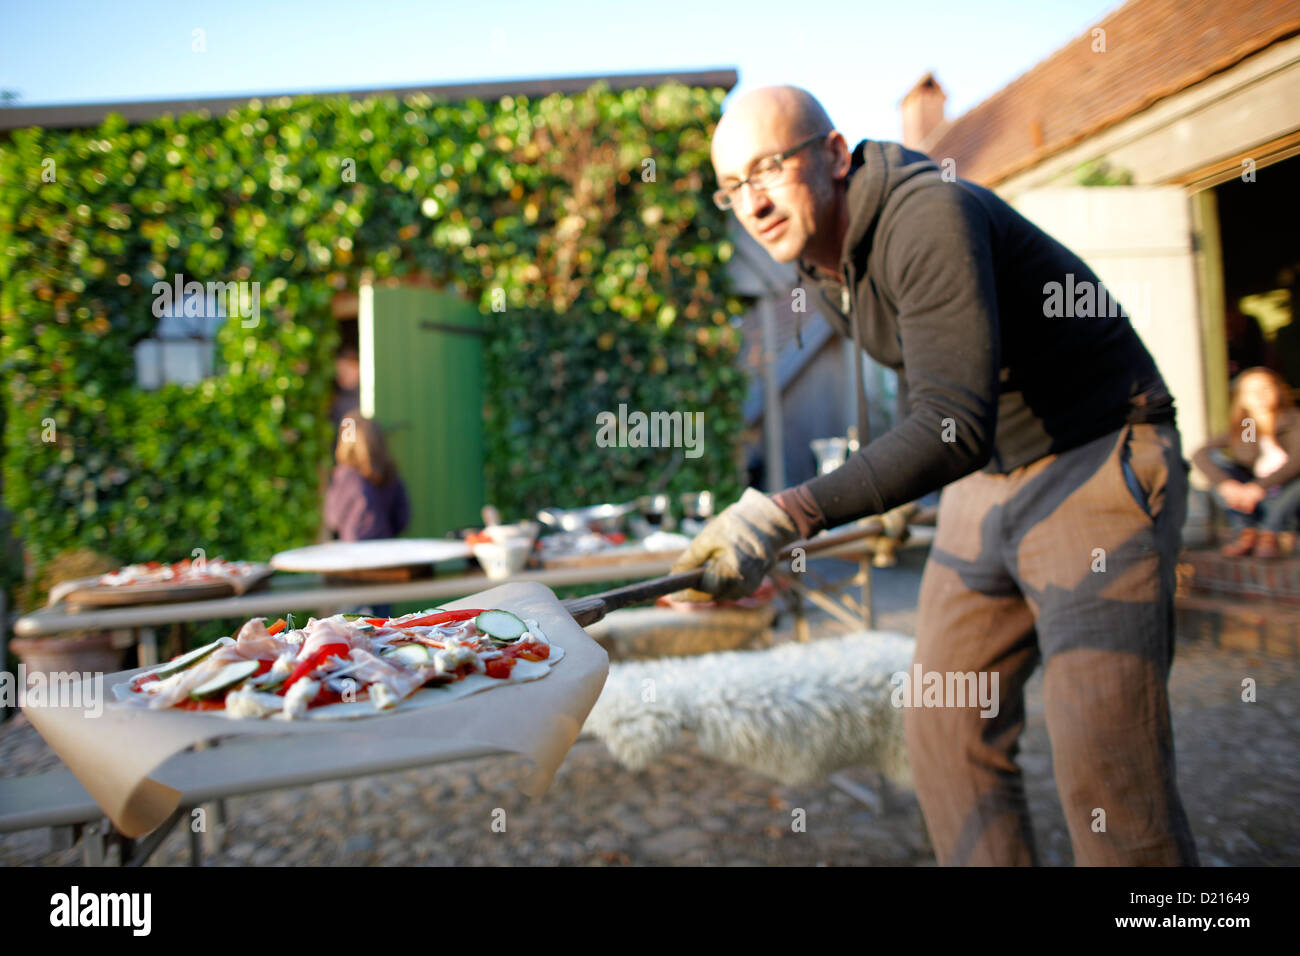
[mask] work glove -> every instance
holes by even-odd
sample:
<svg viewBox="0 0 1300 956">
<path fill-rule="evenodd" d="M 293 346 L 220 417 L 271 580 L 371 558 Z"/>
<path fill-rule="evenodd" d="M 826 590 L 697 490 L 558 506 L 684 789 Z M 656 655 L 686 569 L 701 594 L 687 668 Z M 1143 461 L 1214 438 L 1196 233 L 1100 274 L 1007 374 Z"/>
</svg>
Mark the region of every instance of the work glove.
<svg viewBox="0 0 1300 956">
<path fill-rule="evenodd" d="M 687 601 L 732 600 L 754 593 L 782 549 L 800 537 L 792 518 L 765 494 L 749 487 L 736 503 L 727 508 L 705 526 L 673 566 L 673 572 L 681 572 L 704 566 L 705 571 L 700 589 L 681 592 L 677 597 Z"/>
</svg>

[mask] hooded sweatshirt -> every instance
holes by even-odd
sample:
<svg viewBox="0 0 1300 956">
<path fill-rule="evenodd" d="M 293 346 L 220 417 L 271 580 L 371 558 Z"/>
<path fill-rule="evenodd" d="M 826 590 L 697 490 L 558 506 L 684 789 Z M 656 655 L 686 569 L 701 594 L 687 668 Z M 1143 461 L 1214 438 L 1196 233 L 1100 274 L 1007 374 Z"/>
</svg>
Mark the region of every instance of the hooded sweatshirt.
<svg viewBox="0 0 1300 956">
<path fill-rule="evenodd" d="M 1174 422 L 1174 405 L 1156 365 L 1121 307 L 1107 296 L 1093 271 L 1077 256 L 985 187 L 944 176 L 931 158 L 897 144 L 867 140 L 854 150 L 847 195 L 849 218 L 838 276 L 829 276 L 801 259 L 799 269 L 804 286 L 822 292 L 827 320 L 884 366 L 901 372 L 908 386 L 909 411 L 896 427 L 860 448 L 843 466 L 777 496 L 805 535 L 909 502 L 977 470 L 1004 474 L 1049 454 L 1064 452 L 1132 422 Z"/>
</svg>

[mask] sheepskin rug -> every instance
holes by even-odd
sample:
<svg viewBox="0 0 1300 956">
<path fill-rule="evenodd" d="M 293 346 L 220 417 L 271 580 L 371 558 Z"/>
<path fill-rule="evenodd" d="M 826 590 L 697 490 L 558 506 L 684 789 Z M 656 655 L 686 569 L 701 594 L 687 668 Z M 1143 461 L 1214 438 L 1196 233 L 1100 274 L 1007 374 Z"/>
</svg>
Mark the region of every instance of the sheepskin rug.
<svg viewBox="0 0 1300 956">
<path fill-rule="evenodd" d="M 915 640 L 892 632 L 874 631 L 750 651 L 726 651 L 697 656 L 613 663 L 606 685 L 582 729 L 600 740 L 627 769 L 640 770 L 677 745 L 684 730 L 693 732 L 700 750 L 719 760 L 759 772 L 789 785 L 814 783 L 843 768 L 867 766 L 898 782 L 909 783 L 901 710 L 891 704 L 893 674 L 910 669 Z"/>
</svg>

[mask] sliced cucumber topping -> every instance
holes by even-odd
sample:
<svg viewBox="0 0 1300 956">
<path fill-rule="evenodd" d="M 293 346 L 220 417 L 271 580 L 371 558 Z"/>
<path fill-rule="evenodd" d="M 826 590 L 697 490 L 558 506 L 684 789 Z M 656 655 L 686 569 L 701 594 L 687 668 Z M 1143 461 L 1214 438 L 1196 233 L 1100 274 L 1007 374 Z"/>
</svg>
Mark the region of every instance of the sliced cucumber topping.
<svg viewBox="0 0 1300 956">
<path fill-rule="evenodd" d="M 433 652 L 427 645 L 416 643 L 411 643 L 388 649 L 382 653 L 381 657 L 392 660 L 411 666 L 429 665 L 433 663 Z"/>
<path fill-rule="evenodd" d="M 495 609 L 486 611 L 475 618 L 475 625 L 478 630 L 497 643 L 510 643 L 522 637 L 527 631 L 527 625 L 517 616 L 507 611 Z"/>
<path fill-rule="evenodd" d="M 180 656 L 152 671 L 161 680 L 197 664 L 226 643 L 224 639 L 219 640 Z"/>
<path fill-rule="evenodd" d="M 439 613 L 443 613 L 445 609 L 441 607 L 434 607 L 404 615 L 397 621 L 412 620 Z"/>
<path fill-rule="evenodd" d="M 225 666 L 212 678 L 192 691 L 191 697 L 195 699 L 203 699 L 218 696 L 224 691 L 235 686 L 254 674 L 259 669 L 260 661 L 239 661 Z"/>
</svg>

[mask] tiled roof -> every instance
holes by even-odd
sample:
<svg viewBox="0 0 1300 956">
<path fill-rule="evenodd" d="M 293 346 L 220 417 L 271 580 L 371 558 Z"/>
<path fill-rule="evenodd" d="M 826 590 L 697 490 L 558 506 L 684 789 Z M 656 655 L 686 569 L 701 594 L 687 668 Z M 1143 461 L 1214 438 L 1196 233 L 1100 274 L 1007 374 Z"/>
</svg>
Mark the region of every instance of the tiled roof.
<svg viewBox="0 0 1300 956">
<path fill-rule="evenodd" d="M 960 177 L 989 186 L 1224 69 L 1277 41 L 1300 32 L 1300 3 L 1295 0 L 1131 0 L 970 111 L 933 131 L 921 146 L 933 158 L 955 158 Z M 1094 32 L 1098 28 L 1104 31 L 1104 52 L 1094 52 Z"/>
</svg>

